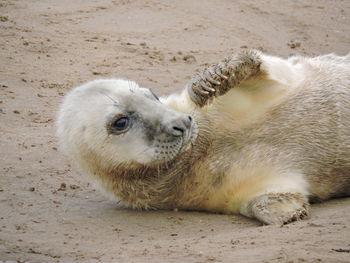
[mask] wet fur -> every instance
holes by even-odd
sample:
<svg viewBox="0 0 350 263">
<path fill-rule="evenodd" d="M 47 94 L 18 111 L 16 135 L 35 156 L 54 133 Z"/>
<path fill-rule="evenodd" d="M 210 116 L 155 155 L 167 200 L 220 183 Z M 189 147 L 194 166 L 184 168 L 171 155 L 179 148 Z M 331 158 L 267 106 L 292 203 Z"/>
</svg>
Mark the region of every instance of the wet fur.
<svg viewBox="0 0 350 263">
<path fill-rule="evenodd" d="M 181 94 L 175 94 L 161 99 L 166 106 L 180 113 L 192 114 L 198 126 L 198 136 L 190 149 L 177 155 L 174 159 L 161 163 L 118 162 L 114 159 L 108 160 L 104 157 L 103 148 L 97 143 L 96 147 L 85 147 L 83 142 L 77 143 L 79 132 L 69 132 L 69 125 L 59 129 L 59 136 L 62 143 L 81 168 L 99 183 L 105 191 L 124 203 L 135 208 L 158 209 L 179 209 L 202 210 L 229 213 L 237 213 L 256 218 L 266 224 L 285 223 L 305 217 L 308 213 L 308 200 L 325 200 L 332 197 L 350 196 L 350 57 L 341 57 L 330 55 L 313 58 L 293 57 L 287 60 L 252 51 L 236 55 L 214 66 L 222 69 L 230 78 L 226 81 L 216 76 L 216 80 L 220 80 L 220 85 L 210 85 L 216 92 L 211 94 L 200 93 L 201 86 L 199 82 L 204 80 L 209 73 L 205 70 L 201 76 L 196 78 Z M 67 121 L 64 112 L 67 103 L 62 106 L 58 124 L 59 128 Z"/>
</svg>

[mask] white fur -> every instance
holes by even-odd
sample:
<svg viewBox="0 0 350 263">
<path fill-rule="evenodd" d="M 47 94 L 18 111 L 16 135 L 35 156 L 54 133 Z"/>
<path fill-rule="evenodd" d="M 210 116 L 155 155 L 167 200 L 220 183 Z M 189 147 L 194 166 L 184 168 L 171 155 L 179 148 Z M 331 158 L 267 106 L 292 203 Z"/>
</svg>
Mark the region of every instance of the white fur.
<svg viewBox="0 0 350 263">
<path fill-rule="evenodd" d="M 117 98 L 130 95 L 130 89 L 137 93 L 143 90 L 133 81 L 118 79 L 109 79 L 107 80 L 96 80 L 85 84 L 73 90 L 66 96 L 59 113 L 58 120 L 58 136 L 61 140 L 60 145 L 62 145 L 64 150 L 73 155 L 79 155 L 81 148 L 72 147 L 72 145 L 85 145 L 90 148 L 97 148 L 105 144 L 103 151 L 104 158 L 109 159 L 116 163 L 134 161 L 145 163 L 151 161 L 155 150 L 146 145 L 142 139 L 142 134 L 138 134 L 138 130 L 115 137 L 108 136 L 106 129 L 100 129 L 105 127 L 106 117 L 118 114 L 118 107 L 115 107 L 111 99 L 116 100 L 116 104 L 120 103 Z M 117 156 L 115 147 L 116 143 L 122 150 Z M 94 94 L 94 90 L 98 86 L 102 90 L 98 93 Z M 105 95 L 103 90 L 111 91 Z M 106 140 L 111 140 L 108 144 L 103 143 Z M 83 132 L 84 126 L 89 128 Z M 89 96 L 89 90 L 93 93 Z"/>
<path fill-rule="evenodd" d="M 350 194 L 350 181 L 348 172 L 350 153 L 350 54 L 346 57 L 330 55 L 313 58 L 295 57 L 284 59 L 257 52 L 261 60 L 261 75 L 247 79 L 221 96 L 216 98 L 208 105 L 200 107 L 193 102 L 188 92 L 189 86 L 179 94 L 173 94 L 160 99 L 162 103 L 156 102 L 148 90 L 140 88 L 135 82 L 118 79 L 92 81 L 77 88 L 67 95 L 61 107 L 57 124 L 61 144 L 86 172 L 94 175 L 107 191 L 134 207 L 178 208 L 238 213 L 257 218 L 266 223 L 290 220 L 307 213 L 305 202 L 307 197 L 326 199 L 334 196 Z M 199 124 L 199 139 L 195 142 L 197 131 L 195 124 L 180 141 L 168 143 L 161 130 L 155 135 L 157 142 L 147 141 L 144 129 L 138 128 L 117 136 L 107 134 L 106 125 L 109 117 L 125 111 L 123 107 L 130 104 L 150 126 L 160 123 L 163 128 L 188 118 L 186 114 L 191 114 Z M 146 180 L 124 181 L 125 169 L 138 178 L 140 171 L 144 172 Z M 282 207 L 270 204 L 268 195 L 273 200 L 279 193 L 286 202 Z M 172 154 L 162 155 L 158 153 L 160 149 L 159 143 L 163 147 L 172 146 L 176 149 Z M 166 159 L 164 167 L 160 165 L 157 170 L 148 170 L 147 164 Z M 257 204 L 266 204 L 266 215 L 257 208 Z M 169 167 L 166 161 L 174 158 L 178 163 Z M 142 164 L 135 168 L 131 163 Z M 332 173 L 339 168 L 337 176 Z M 124 172 L 117 171 L 121 167 Z"/>
</svg>

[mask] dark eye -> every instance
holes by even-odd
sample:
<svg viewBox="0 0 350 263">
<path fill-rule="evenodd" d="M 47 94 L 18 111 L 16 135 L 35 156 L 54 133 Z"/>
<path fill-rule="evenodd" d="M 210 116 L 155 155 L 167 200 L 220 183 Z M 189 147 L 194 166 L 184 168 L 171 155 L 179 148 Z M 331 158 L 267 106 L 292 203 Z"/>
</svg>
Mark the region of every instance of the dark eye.
<svg viewBox="0 0 350 263">
<path fill-rule="evenodd" d="M 130 124 L 130 120 L 129 118 L 124 116 L 125 117 L 120 117 L 116 119 L 111 123 L 111 127 L 110 127 L 112 131 L 117 132 L 122 132 L 128 129 Z"/>
</svg>

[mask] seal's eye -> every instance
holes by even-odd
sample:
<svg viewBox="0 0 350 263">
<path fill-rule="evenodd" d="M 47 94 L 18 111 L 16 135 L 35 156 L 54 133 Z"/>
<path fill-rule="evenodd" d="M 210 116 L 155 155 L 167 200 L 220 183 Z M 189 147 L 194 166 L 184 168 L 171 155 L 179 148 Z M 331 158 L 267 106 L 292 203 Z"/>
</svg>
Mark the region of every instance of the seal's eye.
<svg viewBox="0 0 350 263">
<path fill-rule="evenodd" d="M 112 124 L 112 128 L 117 131 L 121 131 L 127 129 L 129 125 L 129 118 L 127 117 L 123 117 L 116 119 Z"/>
<path fill-rule="evenodd" d="M 119 117 L 111 121 L 109 126 L 109 130 L 112 134 L 113 133 L 119 134 L 127 131 L 130 126 L 130 122 L 131 124 L 129 117 L 125 116 L 121 117 Z"/>
</svg>

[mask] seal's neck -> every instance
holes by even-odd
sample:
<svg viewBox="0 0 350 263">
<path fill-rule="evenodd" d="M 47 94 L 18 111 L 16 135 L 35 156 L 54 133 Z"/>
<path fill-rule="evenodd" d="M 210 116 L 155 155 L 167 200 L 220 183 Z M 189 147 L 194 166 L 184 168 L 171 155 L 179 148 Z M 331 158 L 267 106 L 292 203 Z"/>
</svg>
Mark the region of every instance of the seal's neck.
<svg viewBox="0 0 350 263">
<path fill-rule="evenodd" d="M 166 163 L 150 166 L 138 164 L 120 164 L 112 169 L 98 172 L 98 176 L 102 179 L 100 181 L 104 189 L 118 197 L 122 201 L 135 208 L 148 209 L 171 209 L 176 207 L 176 197 L 183 177 L 190 173 L 190 162 L 185 160 L 187 160 L 190 153 L 182 153 L 180 158 L 176 158 Z"/>
</svg>

